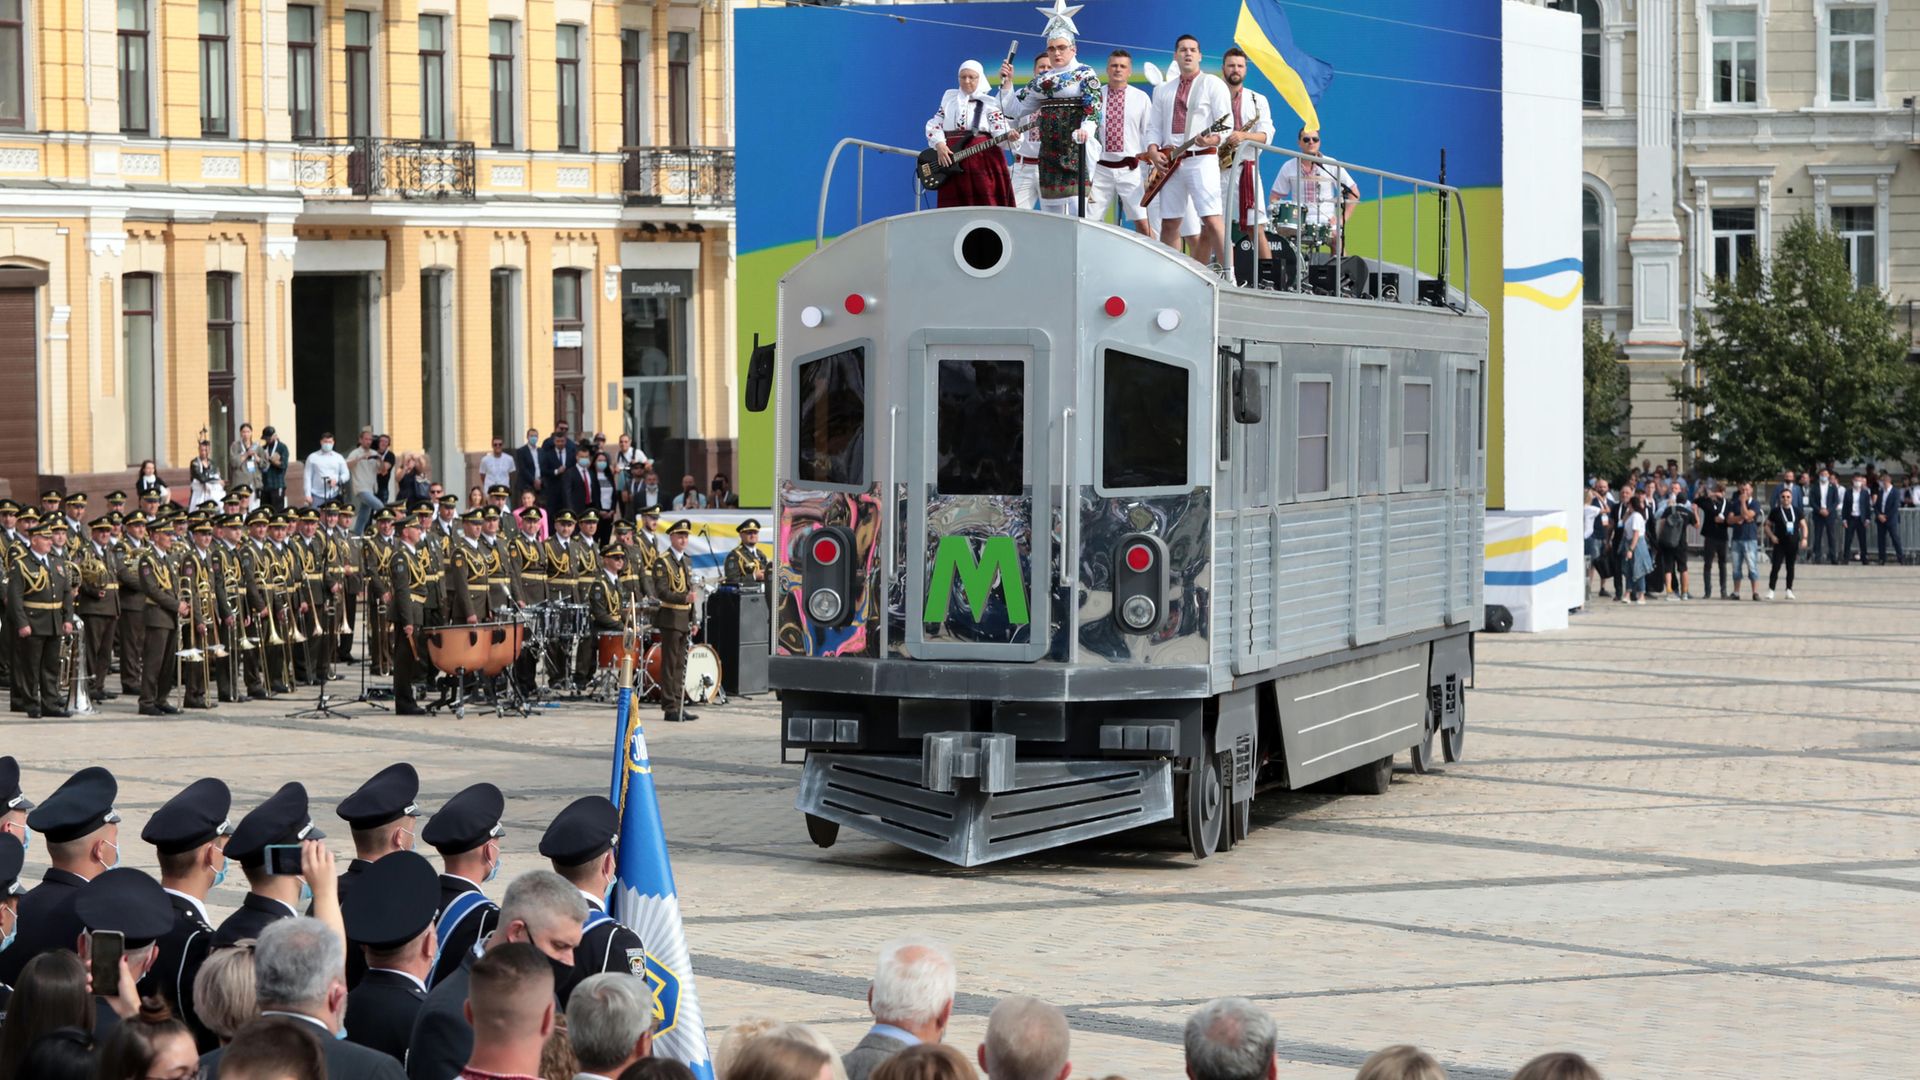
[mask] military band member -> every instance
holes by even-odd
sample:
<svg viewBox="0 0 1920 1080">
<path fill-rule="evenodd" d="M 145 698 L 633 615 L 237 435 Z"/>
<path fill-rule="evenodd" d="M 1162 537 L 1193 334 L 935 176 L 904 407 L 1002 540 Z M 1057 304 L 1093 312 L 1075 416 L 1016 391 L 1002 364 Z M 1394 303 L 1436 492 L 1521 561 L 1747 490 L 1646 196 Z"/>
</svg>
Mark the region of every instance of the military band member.
<svg viewBox="0 0 1920 1080">
<path fill-rule="evenodd" d="M 37 516 L 41 521 L 50 521 L 59 516 L 61 506 L 64 496 L 63 492 L 57 488 L 44 490 L 41 496 Z"/>
<path fill-rule="evenodd" d="M 655 622 L 660 631 L 663 658 L 661 688 L 664 720 L 675 722 L 696 720 L 697 716 L 685 710 L 684 680 L 689 646 L 688 637 L 693 628 L 693 583 L 690 563 L 685 554 L 692 528 L 690 521 L 683 519 L 674 523 L 668 531 L 670 548 L 655 561 L 652 572 L 653 590 L 660 606 Z"/>
<path fill-rule="evenodd" d="M 772 563 L 758 547 L 760 528 L 758 521 L 749 517 L 738 526 L 739 543 L 728 555 L 723 568 L 723 577 L 726 582 L 734 585 L 761 583 L 766 581 Z"/>
<path fill-rule="evenodd" d="M 88 501 L 87 496 L 83 493 L 74 493 L 63 498 L 63 522 L 66 528 L 67 538 L 63 546 L 63 553 L 71 560 L 79 549 L 88 542 L 88 531 L 83 520 Z"/>
<path fill-rule="evenodd" d="M 601 557 L 597 530 L 598 520 L 591 513 L 579 519 L 572 547 L 576 602 L 586 605 L 591 603 L 590 595 L 599 579 Z M 584 690 L 591 679 L 597 663 L 597 644 L 592 635 L 583 635 L 576 651 L 574 670 L 576 686 Z"/>
<path fill-rule="evenodd" d="M 121 537 L 116 546 L 118 560 L 115 567 L 121 601 L 122 616 L 116 628 L 121 694 L 134 697 L 140 693 L 145 634 L 145 603 L 139 576 L 139 564 L 149 546 L 148 521 L 144 515 L 136 511 L 124 518 Z"/>
<path fill-rule="evenodd" d="M 397 715 L 425 715 L 414 694 L 419 679 L 430 588 L 433 584 L 430 557 L 421 545 L 421 520 L 409 515 L 401 523 L 401 541 L 391 560 L 391 615 L 393 630 L 393 681 Z"/>
<path fill-rule="evenodd" d="M 301 573 L 305 583 L 304 599 L 310 612 L 302 628 L 307 637 L 302 654 L 306 663 L 306 681 L 311 685 L 322 685 L 333 678 L 332 665 L 337 646 L 332 631 L 336 621 L 337 587 L 330 574 L 331 542 L 320 530 L 320 515 L 317 509 L 310 507 L 301 512 L 298 527 L 299 542 L 294 548 L 301 561 Z"/>
<path fill-rule="evenodd" d="M 502 527 L 510 531 L 516 525 L 510 524 L 512 512 L 509 503 L 511 492 L 507 485 L 494 485 L 486 490 L 486 506 L 493 511 L 502 521 Z"/>
<path fill-rule="evenodd" d="M 199 659 L 182 665 L 185 684 L 182 707 L 194 709 L 212 708 L 207 696 L 212 657 L 208 652 L 216 641 L 214 628 L 220 617 L 211 548 L 214 530 L 211 523 L 203 519 L 190 525 L 190 544 L 180 559 L 182 579 L 181 587 L 191 608 L 182 629 L 183 647 L 198 650 Z"/>
<path fill-rule="evenodd" d="M 577 603 L 576 574 L 573 546 L 574 517 L 570 512 L 562 511 L 552 520 L 553 534 L 542 545 L 548 576 L 548 595 L 551 602 L 571 604 Z M 572 668 L 565 641 L 555 641 L 549 647 L 550 677 L 554 685 L 564 684 Z"/>
<path fill-rule="evenodd" d="M 361 571 L 366 588 L 369 623 L 369 654 L 370 673 L 376 677 L 391 674 L 393 658 L 391 623 L 392 562 L 398 542 L 395 536 L 395 516 L 392 510 L 383 508 L 373 515 L 374 534 L 363 542 L 361 550 Z"/>
<path fill-rule="evenodd" d="M 534 537 L 541 511 L 538 507 L 526 507 L 521 512 L 522 526 L 506 542 L 508 559 L 512 563 L 520 588 L 519 600 L 525 606 L 543 605 L 549 598 L 549 585 L 544 544 Z M 514 664 L 515 682 L 523 694 L 529 694 L 535 689 L 538 661 L 535 649 L 522 649 Z"/>
<path fill-rule="evenodd" d="M 291 522 L 286 511 L 265 510 L 269 515 L 267 528 L 268 542 L 263 551 L 265 584 L 270 603 L 271 633 L 281 638 L 278 645 L 269 645 L 266 651 L 268 666 L 267 678 L 274 693 L 290 693 L 294 684 L 294 660 L 300 646 L 296 640 L 302 633 L 299 628 L 301 616 L 299 594 L 305 590 L 299 574 L 298 558 L 290 541 Z"/>
<path fill-rule="evenodd" d="M 502 533 L 504 524 L 502 510 L 493 504 L 483 510 L 482 543 L 489 550 L 492 561 L 492 577 L 488 580 L 492 590 L 493 605 L 496 611 L 519 608 L 523 603 L 523 593 L 516 564 L 509 554 L 506 539 Z"/>
<path fill-rule="evenodd" d="M 440 948 L 431 983 L 437 982 L 459 968 L 473 947 L 497 926 L 500 907 L 482 893 L 482 886 L 498 876 L 502 858 L 504 796 L 495 785 L 481 782 L 460 791 L 429 819 L 419 838 L 440 853 L 445 871 L 440 876 L 440 905 L 436 917 L 436 934 Z"/>
<path fill-rule="evenodd" d="M 166 701 L 174 687 L 177 674 L 180 620 L 189 614 L 173 532 L 164 528 L 155 531 L 152 545 L 143 552 L 138 567 L 142 593 L 146 601 L 143 618 L 144 642 L 139 708 L 140 715 L 174 714 L 181 710 Z"/>
<path fill-rule="evenodd" d="M 597 633 L 619 632 L 626 628 L 627 594 L 621 580 L 627 559 L 625 549 L 616 545 L 607 549 L 601 557 L 601 567 L 586 590 L 589 617 L 593 630 Z"/>
<path fill-rule="evenodd" d="M 448 548 L 444 581 L 450 622 L 472 624 L 491 620 L 492 613 L 490 580 L 493 570 L 487 549 L 480 542 L 480 532 L 484 522 L 483 511 L 477 508 L 464 514 L 461 521 L 463 535 Z"/>
<path fill-rule="evenodd" d="M 331 502 L 321 506 L 320 535 L 327 544 L 327 580 L 332 593 L 333 614 L 327 629 L 335 638 L 334 649 L 329 666 L 351 663 L 354 619 L 356 614 L 359 577 L 353 559 L 353 543 L 342 523 L 342 510 L 340 504 Z"/>
<path fill-rule="evenodd" d="M 550 861 L 554 871 L 574 885 L 588 901 L 588 915 L 579 944 L 574 949 L 574 969 L 556 983 L 556 994 L 563 1007 L 573 989 L 582 980 L 605 971 L 645 976 L 645 951 L 639 935 L 616 920 L 606 909 L 606 900 L 616 880 L 615 844 L 619 828 L 618 811 L 607 798 L 595 794 L 577 799 L 558 814 L 541 838 L 538 853 Z"/>
<path fill-rule="evenodd" d="M 457 517 L 458 499 L 456 495 L 450 493 L 442 495 L 438 502 L 437 512 L 428 531 L 428 539 L 433 547 L 441 549 L 458 539 L 460 533 Z"/>
<path fill-rule="evenodd" d="M 90 522 L 90 540 L 79 552 L 73 563 L 79 594 L 76 606 L 84 628 L 90 693 L 96 701 L 109 701 L 117 697 L 106 688 L 121 611 L 118 554 L 111 545 L 112 523 L 103 515 Z"/>
<path fill-rule="evenodd" d="M 0 597 L 4 595 L 10 579 L 15 558 L 29 548 L 25 534 L 19 530 L 19 505 L 10 499 L 0 499 Z M 25 712 L 25 695 L 15 680 L 19 667 L 14 661 L 16 638 L 7 605 L 0 600 L 0 669 L 10 690 L 10 709 L 15 712 Z"/>
<path fill-rule="evenodd" d="M 650 577 L 653 565 L 661 553 L 661 545 L 658 537 L 662 510 L 657 504 L 650 504 L 642 508 L 639 517 L 637 540 L 639 548 L 639 556 L 634 561 L 643 575 Z"/>
<path fill-rule="evenodd" d="M 640 568 L 646 558 L 637 539 L 631 522 L 619 521 L 615 528 L 615 546 L 621 548 L 625 556 L 618 575 L 623 609 L 650 597 L 648 574 Z"/>
<path fill-rule="evenodd" d="M 202 1053 L 219 1045 L 218 1037 L 199 1020 L 194 1010 L 193 980 L 210 952 L 215 931 L 206 908 L 207 895 L 229 875 L 225 849 L 234 827 L 228 818 L 232 797 L 227 785 L 216 778 L 198 779 L 155 811 L 140 834 L 142 840 L 156 847 L 161 883 L 172 905 L 172 927 L 158 939 L 155 962 L 139 986 L 142 996 L 161 996 L 192 1031 Z"/>
<path fill-rule="evenodd" d="M 29 718 L 69 716 L 59 691 L 60 651 L 64 636 L 73 632 L 73 602 L 67 571 L 52 555 L 56 531 L 50 524 L 39 524 L 29 533 L 29 551 L 16 558 L 8 579 L 7 607 L 16 645 L 16 664 L 21 672 L 19 689 L 24 690 L 25 711 Z"/>
</svg>

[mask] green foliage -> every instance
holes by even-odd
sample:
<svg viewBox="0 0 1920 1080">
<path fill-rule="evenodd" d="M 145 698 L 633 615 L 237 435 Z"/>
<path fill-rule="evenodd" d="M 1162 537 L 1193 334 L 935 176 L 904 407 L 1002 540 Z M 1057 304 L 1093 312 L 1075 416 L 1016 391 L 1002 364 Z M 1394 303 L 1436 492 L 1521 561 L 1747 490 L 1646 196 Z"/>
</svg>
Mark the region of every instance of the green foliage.
<svg viewBox="0 0 1920 1080">
<path fill-rule="evenodd" d="M 1585 476 L 1605 477 L 1616 484 L 1626 475 L 1643 444 L 1629 444 L 1626 439 L 1630 414 L 1628 371 L 1619 358 L 1619 346 L 1613 335 L 1605 331 L 1597 320 L 1587 320 L 1583 329 L 1584 415 L 1584 450 Z"/>
<path fill-rule="evenodd" d="M 1673 379 L 1673 396 L 1689 409 L 1677 428 L 1719 475 L 1742 478 L 1775 475 L 1782 467 L 1899 456 L 1909 448 L 1913 430 L 1900 418 L 1920 401 L 1920 368 L 1907 361 L 1908 344 L 1884 295 L 1874 288 L 1857 286 L 1847 262 L 1844 243 L 1803 214 L 1790 224 L 1767 263 L 1751 260 L 1733 281 L 1712 284 L 1712 312 L 1699 312 L 1692 356 L 1700 378 L 1695 387 Z"/>
</svg>

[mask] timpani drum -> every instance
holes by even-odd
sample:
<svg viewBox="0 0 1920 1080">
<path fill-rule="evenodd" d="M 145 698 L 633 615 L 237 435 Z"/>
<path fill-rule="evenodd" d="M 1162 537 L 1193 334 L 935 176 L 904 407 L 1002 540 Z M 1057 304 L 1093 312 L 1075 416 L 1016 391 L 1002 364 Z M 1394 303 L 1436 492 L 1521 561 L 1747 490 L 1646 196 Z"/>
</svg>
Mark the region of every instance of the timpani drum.
<svg viewBox="0 0 1920 1080">
<path fill-rule="evenodd" d="M 491 622 L 437 627 L 426 630 L 427 656 L 429 664 L 441 674 L 453 675 L 464 674 L 497 675 L 513 665 L 524 642 L 525 626 L 519 623 Z"/>
</svg>

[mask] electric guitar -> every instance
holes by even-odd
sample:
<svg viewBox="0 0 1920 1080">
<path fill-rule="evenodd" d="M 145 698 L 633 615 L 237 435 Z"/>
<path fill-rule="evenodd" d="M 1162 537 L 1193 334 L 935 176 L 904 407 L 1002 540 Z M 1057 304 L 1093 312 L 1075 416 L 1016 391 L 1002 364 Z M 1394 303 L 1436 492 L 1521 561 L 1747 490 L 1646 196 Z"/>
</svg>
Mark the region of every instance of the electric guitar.
<svg viewBox="0 0 1920 1080">
<path fill-rule="evenodd" d="M 949 180 L 963 171 L 961 163 L 973 155 L 1001 147 L 1017 139 L 1038 122 L 1040 114 L 1035 112 L 1014 125 L 1009 131 L 982 141 L 952 154 L 947 165 L 940 164 L 937 148 L 929 148 L 920 152 L 915 167 L 921 186 L 928 191 L 936 190 Z"/>
<path fill-rule="evenodd" d="M 1208 127 L 1194 133 L 1178 147 L 1167 153 L 1168 162 L 1167 166 L 1156 166 L 1143 191 L 1141 202 L 1142 206 L 1148 205 L 1168 181 L 1178 167 L 1182 159 L 1204 136 L 1222 132 L 1230 126 L 1230 114 L 1223 113 Z"/>
</svg>

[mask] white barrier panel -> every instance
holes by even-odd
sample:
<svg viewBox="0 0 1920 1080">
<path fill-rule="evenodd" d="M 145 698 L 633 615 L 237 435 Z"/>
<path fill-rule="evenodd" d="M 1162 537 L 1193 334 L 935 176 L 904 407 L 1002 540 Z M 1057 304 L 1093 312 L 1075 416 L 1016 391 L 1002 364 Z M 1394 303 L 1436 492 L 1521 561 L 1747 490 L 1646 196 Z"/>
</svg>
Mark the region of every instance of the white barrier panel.
<svg viewBox="0 0 1920 1080">
<path fill-rule="evenodd" d="M 762 526 L 762 540 L 757 545 L 763 553 L 772 556 L 774 547 L 763 538 L 773 533 L 768 527 L 770 512 L 765 510 L 744 511 L 709 510 L 681 512 L 663 511 L 660 523 L 662 531 L 683 518 L 693 526 L 686 554 L 699 580 L 715 579 L 719 576 L 727 555 L 738 545 L 738 524 L 751 518 Z M 641 542 L 650 542 L 659 550 L 667 550 L 669 540 L 663 531 L 652 535 L 636 537 Z"/>
<path fill-rule="evenodd" d="M 1563 599 L 1576 551 L 1570 542 L 1564 511 L 1490 511 L 1486 516 L 1484 562 L 1484 603 L 1504 606 L 1513 614 L 1513 631 L 1526 632 L 1565 629 L 1568 625 L 1568 606 Z"/>
</svg>

